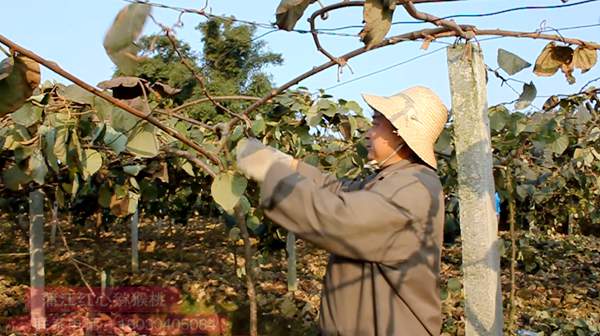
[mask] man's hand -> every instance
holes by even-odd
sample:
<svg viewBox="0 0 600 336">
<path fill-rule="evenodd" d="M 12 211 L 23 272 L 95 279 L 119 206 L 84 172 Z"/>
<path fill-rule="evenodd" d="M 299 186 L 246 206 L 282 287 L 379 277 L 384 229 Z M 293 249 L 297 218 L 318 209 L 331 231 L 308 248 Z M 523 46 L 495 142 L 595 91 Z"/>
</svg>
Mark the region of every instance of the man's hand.
<svg viewBox="0 0 600 336">
<path fill-rule="evenodd" d="M 238 142 L 236 149 L 236 154 L 237 166 L 246 176 L 260 183 L 264 181 L 267 172 L 273 163 L 277 162 L 281 162 L 295 169 L 295 161 L 291 156 L 271 147 L 263 145 L 260 141 L 255 138 L 250 138 L 248 139 L 243 139 Z"/>
</svg>

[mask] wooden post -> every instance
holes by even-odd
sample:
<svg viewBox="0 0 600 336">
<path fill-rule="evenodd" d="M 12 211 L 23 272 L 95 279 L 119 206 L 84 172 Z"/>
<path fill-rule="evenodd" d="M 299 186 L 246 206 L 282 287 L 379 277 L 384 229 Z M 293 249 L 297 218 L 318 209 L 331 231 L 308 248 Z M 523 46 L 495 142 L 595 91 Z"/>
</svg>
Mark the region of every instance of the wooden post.
<svg viewBox="0 0 600 336">
<path fill-rule="evenodd" d="M 139 268 L 138 240 L 139 215 L 139 207 L 132 216 L 131 221 L 131 254 L 131 264 L 133 272 L 138 272 Z"/>
<path fill-rule="evenodd" d="M 478 46 L 469 43 L 456 45 L 448 48 L 448 60 L 456 150 L 458 169 L 458 191 L 460 210 L 460 223 L 462 239 L 466 327 L 466 335 L 502 335 L 503 319 L 500 280 L 500 261 L 497 230 L 497 224 L 494 203 L 495 188 L 492 167 L 492 157 L 489 120 L 487 109 L 486 70 L 481 51 Z"/>
<path fill-rule="evenodd" d="M 29 213 L 30 217 L 29 230 L 30 258 L 30 310 L 31 324 L 36 331 L 45 329 L 46 321 L 44 298 L 45 277 L 43 244 L 44 240 L 44 203 L 45 195 L 41 190 L 36 190 L 29 193 Z"/>
<path fill-rule="evenodd" d="M 287 282 L 288 287 L 288 291 L 292 291 L 292 292 L 297 290 L 297 284 L 296 251 L 296 240 L 294 232 L 288 232 L 286 239 L 286 248 L 288 256 Z"/>
</svg>

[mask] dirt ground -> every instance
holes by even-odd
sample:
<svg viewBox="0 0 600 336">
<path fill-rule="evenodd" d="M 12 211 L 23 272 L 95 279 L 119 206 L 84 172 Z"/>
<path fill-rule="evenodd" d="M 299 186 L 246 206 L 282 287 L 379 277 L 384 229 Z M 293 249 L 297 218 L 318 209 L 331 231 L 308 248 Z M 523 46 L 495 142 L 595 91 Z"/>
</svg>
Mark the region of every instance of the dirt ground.
<svg viewBox="0 0 600 336">
<path fill-rule="evenodd" d="M 95 228 L 76 227 L 62 221 L 53 246 L 49 243 L 50 226 L 45 231 L 45 285 L 50 288 L 59 287 L 73 288 L 100 287 L 102 271 L 109 272 L 110 287 L 147 286 L 176 288 L 180 294 L 179 300 L 169 308 L 180 315 L 217 317 L 219 328 L 214 334 L 245 335 L 248 329 L 248 309 L 244 277 L 242 240 L 230 236 L 225 225 L 217 220 L 191 219 L 186 226 L 169 225 L 167 221 L 142 218 L 139 230 L 139 272 L 132 272 L 129 229 L 126 223 L 114 226 L 110 232 L 97 232 Z M 594 335 L 600 332 L 600 241 L 595 237 L 521 234 L 517 272 L 514 329 L 535 331 L 542 335 Z M 316 324 L 321 286 L 328 254 L 298 239 L 297 248 L 298 291 L 288 292 L 286 278 L 287 262 L 285 252 L 255 254 L 258 265 L 257 293 L 260 335 L 317 335 Z M 5 334 L 23 335 L 32 333 L 26 328 L 28 315 L 26 296 L 29 280 L 28 236 L 24 228 L 0 217 L 0 333 Z M 464 300 L 462 295 L 460 265 L 461 256 L 460 243 L 444 246 L 442 269 L 443 335 L 464 335 Z M 137 335 L 135 329 L 114 322 L 115 316 L 79 307 L 54 318 L 47 334 L 74 335 L 98 334 Z M 502 285 L 504 297 L 505 327 L 509 324 L 510 248 L 506 242 L 502 260 Z M 182 330 L 170 329 L 162 334 L 185 334 Z M 103 328 L 90 330 L 90 321 Z M 166 317 L 161 313 L 153 313 L 155 317 Z"/>
</svg>

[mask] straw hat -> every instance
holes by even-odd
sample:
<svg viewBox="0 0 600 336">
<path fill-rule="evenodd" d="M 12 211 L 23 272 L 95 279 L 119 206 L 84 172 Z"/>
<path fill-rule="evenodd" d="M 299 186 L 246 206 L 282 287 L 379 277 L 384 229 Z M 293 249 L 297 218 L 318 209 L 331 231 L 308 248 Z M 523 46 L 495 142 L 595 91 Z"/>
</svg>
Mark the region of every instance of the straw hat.
<svg viewBox="0 0 600 336">
<path fill-rule="evenodd" d="M 434 152 L 434 146 L 443 129 L 448 117 L 448 110 L 438 96 L 428 88 L 420 86 L 415 86 L 388 97 L 384 97 L 366 94 L 362 94 L 363 99 L 370 107 L 379 112 L 387 118 L 396 129 L 396 133 L 402 138 L 415 154 L 419 156 L 423 161 L 435 169 L 437 169 L 437 164 Z"/>
</svg>

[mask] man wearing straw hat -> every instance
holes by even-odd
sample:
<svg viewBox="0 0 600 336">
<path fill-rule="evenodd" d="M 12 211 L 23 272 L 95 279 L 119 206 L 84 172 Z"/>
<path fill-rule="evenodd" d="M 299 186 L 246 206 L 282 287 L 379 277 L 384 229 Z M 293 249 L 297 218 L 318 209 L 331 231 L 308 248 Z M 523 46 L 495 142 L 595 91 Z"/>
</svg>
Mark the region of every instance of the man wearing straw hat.
<svg viewBox="0 0 600 336">
<path fill-rule="evenodd" d="M 267 216 L 285 228 L 331 253 L 323 285 L 320 314 L 321 335 L 350 335 L 355 336 L 378 335 L 439 335 L 442 321 L 439 285 L 439 278 L 444 218 L 444 208 L 442 188 L 436 172 L 434 145 L 447 120 L 447 109 L 436 94 L 424 87 L 412 87 L 390 97 L 362 95 L 366 102 L 374 111 L 373 124 L 367 135 L 369 158 L 377 162 L 380 170 L 361 182 L 345 183 L 322 173 L 318 169 L 262 144 L 257 139 L 243 140 L 237 146 L 238 167 L 245 174 L 261 184 L 261 202 Z"/>
</svg>

